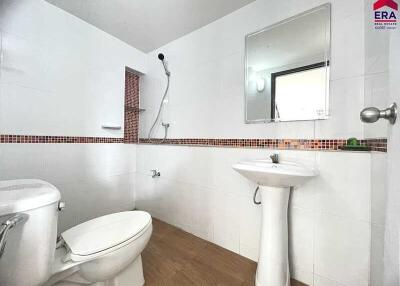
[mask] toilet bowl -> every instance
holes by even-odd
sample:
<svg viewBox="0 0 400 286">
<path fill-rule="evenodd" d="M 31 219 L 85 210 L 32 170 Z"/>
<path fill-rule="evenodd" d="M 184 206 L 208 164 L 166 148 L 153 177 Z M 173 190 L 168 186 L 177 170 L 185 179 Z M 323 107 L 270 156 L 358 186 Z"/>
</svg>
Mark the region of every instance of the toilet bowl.
<svg viewBox="0 0 400 286">
<path fill-rule="evenodd" d="M 39 180 L 0 181 L 0 201 L 6 203 L 0 205 L 0 223 L 17 215 L 24 215 L 27 219 L 17 224 L 9 232 L 3 255 L 0 259 L 0 286 L 34 286 L 38 285 L 53 286 L 93 285 L 100 286 L 142 286 L 144 282 L 141 253 L 149 241 L 152 231 L 151 215 L 142 211 L 129 211 L 111 214 L 96 218 L 76 226 L 62 233 L 56 245 L 58 206 L 60 196 L 59 191 L 49 183 Z"/>
</svg>

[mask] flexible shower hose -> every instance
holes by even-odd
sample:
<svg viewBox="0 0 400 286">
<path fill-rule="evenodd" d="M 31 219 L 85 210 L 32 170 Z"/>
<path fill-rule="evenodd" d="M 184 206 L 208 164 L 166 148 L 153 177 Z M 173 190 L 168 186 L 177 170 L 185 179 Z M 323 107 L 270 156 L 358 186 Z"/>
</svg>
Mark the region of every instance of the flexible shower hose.
<svg viewBox="0 0 400 286">
<path fill-rule="evenodd" d="M 170 81 L 170 76 L 169 74 L 165 74 L 167 75 L 167 85 L 163 96 L 160 104 L 157 116 L 150 130 L 148 136 L 148 138 L 151 142 L 152 136 L 151 138 L 153 130 L 155 127 L 161 116 L 164 105 L 164 101 L 167 95 L 169 89 Z M 165 128 L 165 132 L 164 137 L 162 142 L 164 142 L 167 136 L 167 128 Z"/>
</svg>

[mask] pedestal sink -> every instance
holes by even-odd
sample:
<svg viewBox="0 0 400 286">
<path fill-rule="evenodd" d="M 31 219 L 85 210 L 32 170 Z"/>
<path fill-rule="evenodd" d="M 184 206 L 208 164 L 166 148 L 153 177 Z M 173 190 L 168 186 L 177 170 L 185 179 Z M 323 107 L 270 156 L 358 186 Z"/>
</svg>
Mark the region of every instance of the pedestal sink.
<svg viewBox="0 0 400 286">
<path fill-rule="evenodd" d="M 291 187 L 298 186 L 317 175 L 316 171 L 299 164 L 289 162 L 273 163 L 267 160 L 258 160 L 254 161 L 242 162 L 233 165 L 233 169 L 248 179 L 258 184 L 261 197 L 262 207 L 262 226 L 260 244 L 260 251 L 256 277 L 256 286 L 290 286 L 290 278 L 288 258 L 288 233 L 287 214 L 290 191 Z"/>
</svg>

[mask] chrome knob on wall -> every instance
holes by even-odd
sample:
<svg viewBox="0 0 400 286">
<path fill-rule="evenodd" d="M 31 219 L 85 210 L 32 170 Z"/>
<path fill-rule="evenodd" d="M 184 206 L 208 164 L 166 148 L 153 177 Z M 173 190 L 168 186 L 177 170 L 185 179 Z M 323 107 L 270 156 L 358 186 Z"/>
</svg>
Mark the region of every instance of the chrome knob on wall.
<svg viewBox="0 0 400 286">
<path fill-rule="evenodd" d="M 360 118 L 362 122 L 369 123 L 373 123 L 377 121 L 382 118 L 389 120 L 390 124 L 395 124 L 397 117 L 397 105 L 396 103 L 392 103 L 389 107 L 389 108 L 383 110 L 379 110 L 378 108 L 373 107 L 369 107 L 362 110 L 360 114 Z"/>
</svg>

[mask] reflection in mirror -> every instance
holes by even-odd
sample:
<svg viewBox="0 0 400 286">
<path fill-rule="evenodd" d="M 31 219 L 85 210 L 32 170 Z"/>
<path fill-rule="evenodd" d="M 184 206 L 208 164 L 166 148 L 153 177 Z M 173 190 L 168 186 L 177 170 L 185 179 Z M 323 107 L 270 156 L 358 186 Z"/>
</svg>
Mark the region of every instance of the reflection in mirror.
<svg viewBox="0 0 400 286">
<path fill-rule="evenodd" d="M 252 34 L 246 36 L 246 86 L 245 90 L 246 104 L 246 123 L 326 119 L 329 113 L 329 72 L 330 50 L 330 5 L 327 4 L 304 13 Z"/>
</svg>

